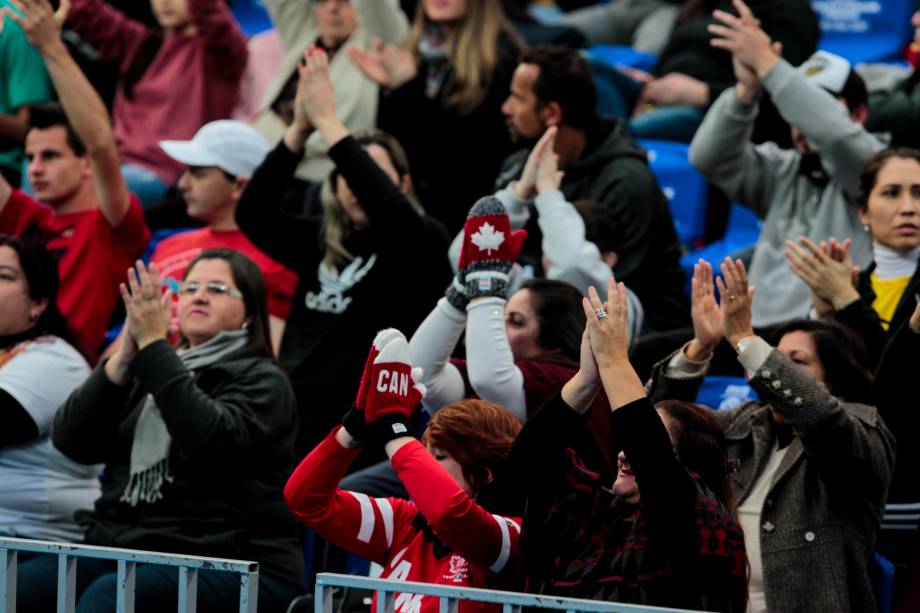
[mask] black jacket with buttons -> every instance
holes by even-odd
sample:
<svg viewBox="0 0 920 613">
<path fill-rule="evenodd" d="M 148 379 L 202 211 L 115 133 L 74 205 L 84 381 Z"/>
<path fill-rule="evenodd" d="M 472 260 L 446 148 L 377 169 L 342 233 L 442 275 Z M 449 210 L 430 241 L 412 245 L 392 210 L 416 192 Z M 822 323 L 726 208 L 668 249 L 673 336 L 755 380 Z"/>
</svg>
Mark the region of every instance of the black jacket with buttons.
<svg viewBox="0 0 920 613">
<path fill-rule="evenodd" d="M 767 609 L 784 613 L 821 611 L 860 612 L 876 610 L 869 566 L 894 465 L 895 440 L 874 407 L 843 402 L 831 395 L 823 385 L 775 349 L 750 382 L 762 400 L 748 402 L 736 408 L 713 412 L 725 431 L 728 458 L 740 460 L 740 470 L 731 476 L 737 502 L 744 502 L 769 459 L 775 434 L 771 408 L 782 414 L 784 423 L 792 427 L 795 435 L 777 471 L 762 509 L 760 541 Z M 653 400 L 672 398 L 694 400 L 703 376 L 678 379 L 664 375 L 670 356 L 655 367 L 650 385 Z"/>
</svg>

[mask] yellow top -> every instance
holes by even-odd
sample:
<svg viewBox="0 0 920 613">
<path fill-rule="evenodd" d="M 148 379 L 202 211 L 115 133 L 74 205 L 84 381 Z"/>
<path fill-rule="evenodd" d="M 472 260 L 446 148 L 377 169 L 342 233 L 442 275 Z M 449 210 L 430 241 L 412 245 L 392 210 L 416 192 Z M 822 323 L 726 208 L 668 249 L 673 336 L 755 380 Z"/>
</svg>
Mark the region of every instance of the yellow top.
<svg viewBox="0 0 920 613">
<path fill-rule="evenodd" d="M 906 289 L 911 279 L 911 275 L 898 278 L 886 280 L 880 280 L 875 274 L 871 274 L 871 286 L 876 295 L 875 299 L 872 306 L 881 319 L 883 328 L 888 331 L 889 324 Z"/>
</svg>

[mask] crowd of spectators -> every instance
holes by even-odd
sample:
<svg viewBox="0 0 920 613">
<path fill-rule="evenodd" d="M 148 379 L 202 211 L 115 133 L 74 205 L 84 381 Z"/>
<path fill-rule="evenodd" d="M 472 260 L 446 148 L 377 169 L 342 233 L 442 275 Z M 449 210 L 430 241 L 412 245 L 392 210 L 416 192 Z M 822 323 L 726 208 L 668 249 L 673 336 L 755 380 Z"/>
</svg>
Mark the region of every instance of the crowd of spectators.
<svg viewBox="0 0 920 613">
<path fill-rule="evenodd" d="M 340 548 L 377 564 L 384 578 L 730 613 L 878 610 L 877 549 L 896 562 L 897 613 L 920 610 L 920 539 L 916 527 L 893 536 L 882 531 L 886 503 L 920 503 L 920 448 L 910 444 L 920 392 L 920 98 L 916 71 L 871 89 L 851 61 L 819 48 L 819 19 L 806 0 L 672 0 L 558 1 L 553 22 L 532 17 L 549 3 L 520 0 L 264 0 L 275 29 L 246 39 L 231 0 L 151 0 L 147 14 L 124 0 L 0 0 L 0 412 L 0 535 L 257 561 L 260 612 L 306 610 L 308 567 L 341 570 Z M 689 280 L 680 264 L 686 249 L 641 139 L 687 142 L 687 161 L 710 183 L 710 199 L 737 202 L 763 221 L 750 253 L 694 263 Z M 53 610 L 59 562 L 53 556 L 22 554 L 18 560 L 18 611 Z M 82 560 L 74 576 L 78 612 L 115 610 L 115 563 Z M 143 564 L 136 569 L 137 611 L 162 611 L 174 605 L 180 586 L 175 572 Z M 695 404 L 707 375 L 743 373 L 753 398 L 727 409 Z M 206 569 L 197 576 L 200 611 L 227 611 L 236 605 L 236 577 Z M 650 70 L 598 65 L 579 45 L 622 44 L 657 57 Z M 438 599 L 405 593 L 393 599 L 399 613 L 436 610 Z M 917 33 L 909 60 L 920 58 L 920 9 L 912 21 Z M 87 52 L 116 79 L 87 67 Z"/>
</svg>

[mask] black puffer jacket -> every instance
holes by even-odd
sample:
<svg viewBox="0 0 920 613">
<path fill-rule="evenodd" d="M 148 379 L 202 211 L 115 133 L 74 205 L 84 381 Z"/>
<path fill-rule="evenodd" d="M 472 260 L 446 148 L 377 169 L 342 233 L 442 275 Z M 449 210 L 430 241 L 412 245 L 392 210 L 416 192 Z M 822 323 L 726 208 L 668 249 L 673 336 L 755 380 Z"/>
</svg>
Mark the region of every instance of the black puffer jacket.
<svg viewBox="0 0 920 613">
<path fill-rule="evenodd" d="M 587 131 L 588 143 L 581 159 L 562 168 L 565 172 L 560 189 L 570 203 L 585 200 L 594 201 L 606 207 L 616 231 L 609 241 L 616 245 L 617 261 L 613 268 L 616 278 L 626 284 L 639 298 L 644 308 L 647 325 L 654 331 L 663 331 L 689 325 L 689 308 L 683 290 L 685 278 L 680 267 L 680 246 L 667 201 L 648 165 L 646 151 L 636 144 L 621 121 L 603 119 Z M 496 183 L 496 189 L 501 189 L 520 176 L 529 154 L 529 150 L 521 150 L 507 159 Z M 536 212 L 532 210 L 525 247 L 525 257 L 530 256 L 535 266 L 539 266 L 539 248 L 542 242 Z"/>
<path fill-rule="evenodd" d="M 135 381 L 122 387 L 110 382 L 101 364 L 84 384 L 74 392 L 56 414 L 53 429 L 54 446 L 75 461 L 87 464 L 105 464 L 102 493 L 93 511 L 77 516 L 78 523 L 85 526 L 87 544 L 258 561 L 262 572 L 293 585 L 303 585 L 305 578 L 298 524 L 286 506 L 281 493 L 294 464 L 293 452 L 296 418 L 294 397 L 286 377 L 271 360 L 255 355 L 248 347 L 234 353 L 216 365 L 192 375 L 166 341 L 158 341 L 139 351 L 132 365 Z M 129 480 L 131 451 L 136 424 L 148 392 L 153 395 L 172 440 L 168 458 L 174 481 L 163 485 L 161 499 L 152 503 L 141 502 L 133 507 L 119 500 Z"/>
</svg>

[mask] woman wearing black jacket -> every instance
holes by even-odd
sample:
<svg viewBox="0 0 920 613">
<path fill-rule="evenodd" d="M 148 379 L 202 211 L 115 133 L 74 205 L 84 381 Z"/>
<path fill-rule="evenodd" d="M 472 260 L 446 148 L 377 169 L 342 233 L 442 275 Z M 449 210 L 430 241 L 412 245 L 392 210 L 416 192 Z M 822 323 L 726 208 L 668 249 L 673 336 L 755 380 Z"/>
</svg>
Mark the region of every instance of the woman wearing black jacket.
<svg viewBox="0 0 920 613">
<path fill-rule="evenodd" d="M 867 162 L 860 180 L 859 217 L 873 238 L 873 262 L 865 271 L 861 271 L 853 284 L 853 266 L 849 256 L 849 241 L 818 246 L 805 238 L 800 239 L 801 246 L 788 241 L 787 256 L 793 271 L 810 287 L 816 312 L 821 317 L 833 318 L 855 331 L 864 341 L 868 350 L 870 368 L 876 368 L 890 336 L 907 322 L 920 300 L 920 151 L 908 148 L 896 148 L 880 152 Z"/>
<path fill-rule="evenodd" d="M 501 3 L 494 0 L 421 0 L 418 4 L 409 35 L 401 48 L 384 44 L 376 53 L 350 48 L 350 56 L 367 76 L 382 86 L 378 122 L 380 127 L 394 135 L 405 148 L 412 166 L 417 191 L 432 215 L 444 223 L 452 235 L 461 230 L 470 206 L 481 196 L 492 193 L 503 159 L 514 151 L 501 107 L 508 95 L 513 71 L 517 66 L 522 43 L 505 16 Z"/>
<path fill-rule="evenodd" d="M 279 360 L 292 379 L 300 416 L 297 452 L 302 455 L 317 445 L 351 403 L 353 385 L 362 375 L 364 349 L 379 329 L 390 326 L 413 330 L 427 315 L 426 308 L 440 296 L 452 277 L 446 254 L 448 237 L 442 226 L 424 214 L 412 195 L 408 165 L 396 140 L 381 132 L 353 138 L 337 117 L 325 51 L 317 49 L 307 52 L 295 102 L 295 117 L 284 138 L 255 173 L 240 200 L 235 220 L 247 236 L 269 256 L 299 273 L 299 280 L 281 345 Z M 320 221 L 292 218 L 280 212 L 283 190 L 298 165 L 306 138 L 315 129 L 323 136 L 336 167 L 323 186 L 324 215 Z"/>
<path fill-rule="evenodd" d="M 238 252 L 219 249 L 205 251 L 191 263 L 179 290 L 178 317 L 182 339 L 177 351 L 167 341 L 172 305 L 171 292 L 161 295 L 156 269 L 137 264 L 120 288 L 127 313 L 125 336 L 117 351 L 73 392 L 55 416 L 52 434 L 53 445 L 72 460 L 86 464 L 105 464 L 101 494 L 92 512 L 78 511 L 75 518 L 85 531 L 86 544 L 256 561 L 260 563 L 259 611 L 280 612 L 304 589 L 304 570 L 299 531 L 282 498 L 282 489 L 293 464 L 294 399 L 288 381 L 272 359 L 264 282 L 256 264 Z M 81 559 L 76 573 L 77 611 L 114 610 L 117 575 L 113 561 Z M 37 556 L 20 566 L 18 611 L 53 610 L 57 562 L 54 556 Z M 174 607 L 178 594 L 178 573 L 160 565 L 138 565 L 136 572 L 137 611 L 158 612 Z M 198 579 L 198 606 L 201 611 L 227 611 L 236 606 L 240 580 L 232 573 L 201 570 Z"/>
<path fill-rule="evenodd" d="M 580 369 L 574 377 L 526 423 L 512 450 L 512 468 L 522 484 L 528 503 L 520 544 L 528 592 L 700 610 L 743 612 L 746 605 L 746 559 L 742 532 L 734 516 L 734 505 L 726 470 L 725 440 L 720 428 L 702 407 L 682 402 L 665 402 L 653 407 L 627 357 L 625 286 L 608 283 L 609 304 L 603 306 L 593 288 L 584 304 L 588 325 L 583 339 Z M 615 480 L 597 471 L 596 450 L 584 446 L 585 412 L 602 386 L 610 401 L 612 429 L 622 445 Z"/>
</svg>

